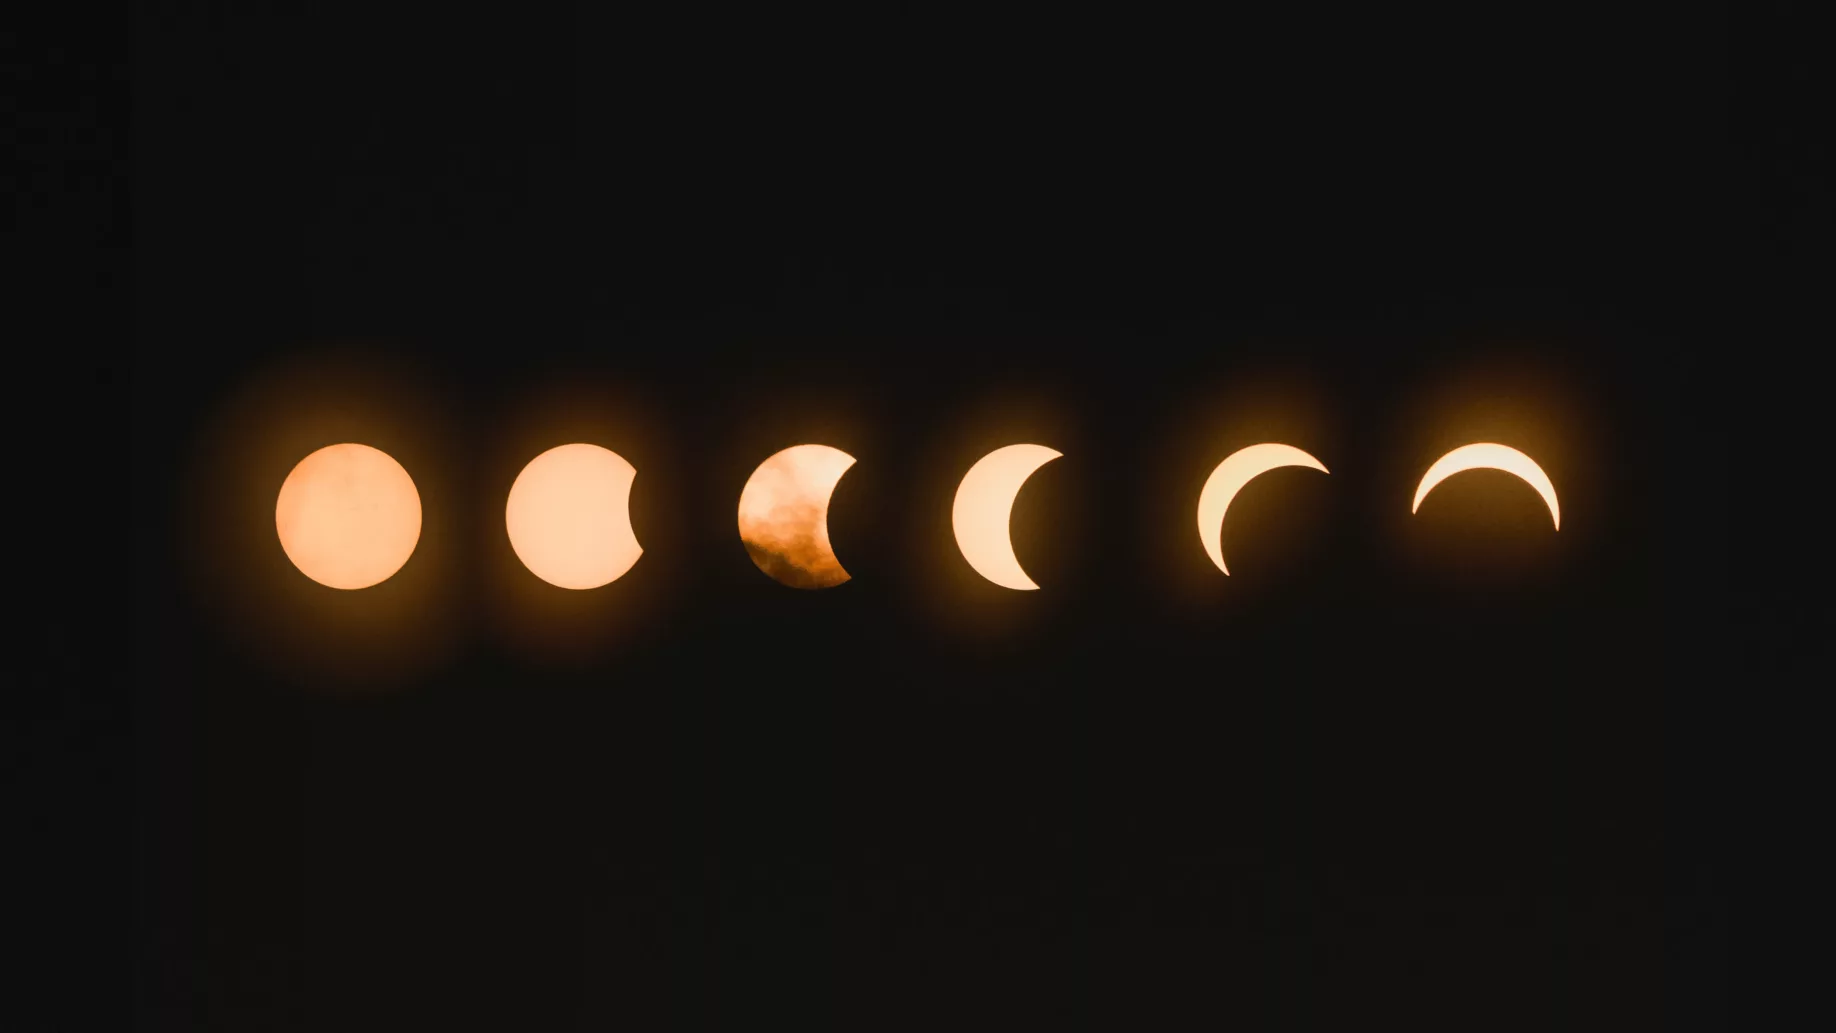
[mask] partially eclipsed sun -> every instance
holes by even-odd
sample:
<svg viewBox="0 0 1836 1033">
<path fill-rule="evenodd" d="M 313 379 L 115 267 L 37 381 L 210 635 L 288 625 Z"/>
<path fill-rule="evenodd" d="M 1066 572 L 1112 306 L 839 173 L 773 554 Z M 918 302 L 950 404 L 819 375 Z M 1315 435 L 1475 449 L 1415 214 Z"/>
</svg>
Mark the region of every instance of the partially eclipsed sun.
<svg viewBox="0 0 1836 1033">
<path fill-rule="evenodd" d="M 827 519 L 830 498 L 842 475 L 856 462 L 851 455 L 826 445 L 808 444 L 785 449 L 764 460 L 747 481 L 738 504 L 738 530 L 749 554 L 761 571 L 791 587 L 814 589 L 833 587 L 850 580 L 830 544 Z"/>
<path fill-rule="evenodd" d="M 638 561 L 643 551 L 632 531 L 627 500 L 637 472 L 627 460 L 600 446 L 576 442 L 550 449 L 529 462 L 512 485 L 506 505 L 506 530 L 514 551 L 527 568 L 542 580 L 562 588 L 581 590 L 600 587 L 621 577 Z"/>
<path fill-rule="evenodd" d="M 1038 588 L 1021 566 L 1013 550 L 1009 525 L 1012 506 L 1024 482 L 1042 465 L 1062 455 L 1055 450 L 1036 444 L 1016 444 L 997 449 L 981 458 L 962 479 L 953 503 L 952 528 L 961 553 L 977 572 L 996 585 L 1015 590 L 1034 590 Z"/>
<path fill-rule="evenodd" d="M 1239 449 L 1219 464 L 1208 478 L 1202 490 L 1197 511 L 1197 523 L 1203 546 L 1213 562 L 1223 573 L 1228 574 L 1221 543 L 1223 524 L 1228 507 L 1239 491 L 1252 479 L 1272 469 L 1295 466 L 1328 472 L 1321 462 L 1306 452 L 1289 445 L 1277 443 L 1262 443 Z"/>
<path fill-rule="evenodd" d="M 302 459 L 289 473 L 280 490 L 275 509 L 276 530 L 285 554 L 302 573 L 320 584 L 339 589 L 363 589 L 387 580 L 409 560 L 418 541 L 422 517 L 420 500 L 413 481 L 403 467 L 389 455 L 365 444 L 345 443 L 323 447 Z"/>
<path fill-rule="evenodd" d="M 1419 484 L 1412 506 L 1412 513 L 1417 512 L 1423 501 L 1436 485 L 1453 474 L 1472 469 L 1496 469 L 1516 475 L 1538 492 L 1547 505 L 1555 528 L 1559 530 L 1560 511 L 1556 492 L 1548 476 L 1533 459 L 1514 448 L 1497 443 L 1476 443 L 1459 447 L 1444 455 L 1431 466 Z"/>
</svg>

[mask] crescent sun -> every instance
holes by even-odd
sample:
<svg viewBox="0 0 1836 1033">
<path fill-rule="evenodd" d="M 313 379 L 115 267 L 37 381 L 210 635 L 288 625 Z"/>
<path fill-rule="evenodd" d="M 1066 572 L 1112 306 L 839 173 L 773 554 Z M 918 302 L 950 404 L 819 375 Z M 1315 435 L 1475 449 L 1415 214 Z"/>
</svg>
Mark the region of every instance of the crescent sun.
<svg viewBox="0 0 1836 1033">
<path fill-rule="evenodd" d="M 1535 461 L 1520 451 L 1505 445 L 1493 443 L 1475 443 L 1456 448 L 1441 457 L 1426 472 L 1415 494 L 1411 512 L 1415 513 L 1434 487 L 1451 475 L 1471 469 L 1497 469 L 1513 474 L 1528 483 L 1544 500 L 1550 513 L 1555 529 L 1559 530 L 1560 512 L 1556 492 L 1547 475 Z"/>
<path fill-rule="evenodd" d="M 1246 447 L 1231 454 L 1213 470 L 1201 492 L 1197 512 L 1198 530 L 1206 552 L 1217 567 L 1228 576 L 1221 546 L 1222 527 L 1227 508 L 1239 490 L 1253 478 L 1271 469 L 1290 466 L 1299 466 L 1329 472 L 1315 457 L 1295 447 L 1277 443 L 1263 443 Z"/>
<path fill-rule="evenodd" d="M 832 447 L 815 443 L 789 447 L 769 457 L 755 469 L 744 486 L 738 508 L 738 532 L 751 558 L 761 571 L 787 586 L 808 589 L 832 588 L 851 579 L 832 549 L 826 519 L 831 496 L 842 475 L 856 462 L 852 456 Z"/>
<path fill-rule="evenodd" d="M 997 585 L 1014 590 L 1036 590 L 1039 586 L 1026 575 L 1013 551 L 1010 530 L 1011 509 L 1020 488 L 1035 470 L 1062 454 L 1048 447 L 1031 444 L 1014 444 L 997 449 L 978 460 L 961 481 L 953 502 L 952 523 L 955 539 L 964 558 L 983 577 Z"/>
</svg>

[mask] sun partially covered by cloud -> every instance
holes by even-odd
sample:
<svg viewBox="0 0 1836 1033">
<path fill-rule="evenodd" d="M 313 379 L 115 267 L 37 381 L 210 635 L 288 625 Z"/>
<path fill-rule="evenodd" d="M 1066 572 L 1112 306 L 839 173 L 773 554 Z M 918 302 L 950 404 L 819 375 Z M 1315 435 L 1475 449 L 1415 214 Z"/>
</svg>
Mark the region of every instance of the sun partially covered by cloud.
<svg viewBox="0 0 1836 1033">
<path fill-rule="evenodd" d="M 789 586 L 801 588 L 826 588 L 841 584 L 850 577 L 833 552 L 828 534 L 827 515 L 830 497 L 839 480 L 855 461 L 852 456 L 826 445 L 798 445 L 776 453 L 758 467 L 748 481 L 739 500 L 738 525 L 742 540 L 756 565 L 769 576 Z"/>
</svg>

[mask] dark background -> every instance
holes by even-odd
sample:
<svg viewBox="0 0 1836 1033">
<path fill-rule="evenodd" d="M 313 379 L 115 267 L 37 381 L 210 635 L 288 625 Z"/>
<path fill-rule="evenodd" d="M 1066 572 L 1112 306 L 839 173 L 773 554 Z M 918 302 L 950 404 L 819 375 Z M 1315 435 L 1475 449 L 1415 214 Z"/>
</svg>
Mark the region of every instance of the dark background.
<svg viewBox="0 0 1836 1033">
<path fill-rule="evenodd" d="M 1001 1026 L 1322 1028 L 1361 1018 L 1502 1029 L 1662 1027 L 1722 1017 L 1723 886 L 1705 842 L 1716 790 L 1692 751 L 1731 652 L 1718 628 L 1725 443 L 1704 349 L 1729 339 L 1738 234 L 1791 213 L 1728 207 L 1730 132 L 1717 11 L 1672 5 L 1662 15 L 1536 8 L 1189 26 L 710 24 L 694 31 L 456 10 L 427 21 L 231 10 L 142 15 L 133 78 L 135 355 L 121 370 L 131 392 L 137 570 L 132 781 L 136 1016 L 148 1029 L 700 1029 L 774 1021 L 871 1029 Z M 271 536 L 272 492 L 298 457 L 336 440 L 366 440 L 403 460 L 423 494 L 424 539 L 402 573 L 364 594 L 319 590 L 290 569 Z M 501 497 L 527 457 L 569 440 L 595 440 L 633 460 L 640 564 L 597 593 L 551 591 L 520 570 L 501 535 Z M 731 526 L 739 485 L 765 455 L 803 440 L 838 445 L 859 459 L 835 495 L 831 532 L 853 582 L 819 594 L 780 588 L 752 567 Z M 1024 439 L 1063 450 L 1019 495 L 1013 537 L 1040 593 L 1005 593 L 968 573 L 948 535 L 953 481 L 985 450 Z M 1191 508 L 1212 464 L 1260 439 L 1306 447 L 1333 472 L 1272 471 L 1232 505 L 1223 578 L 1192 539 Z M 1492 438 L 1540 458 L 1563 496 L 1559 533 L 1530 489 L 1502 474 L 1465 474 L 1408 516 L 1415 480 L 1447 447 Z M 47 972 L 82 938 L 47 939 Z"/>
</svg>

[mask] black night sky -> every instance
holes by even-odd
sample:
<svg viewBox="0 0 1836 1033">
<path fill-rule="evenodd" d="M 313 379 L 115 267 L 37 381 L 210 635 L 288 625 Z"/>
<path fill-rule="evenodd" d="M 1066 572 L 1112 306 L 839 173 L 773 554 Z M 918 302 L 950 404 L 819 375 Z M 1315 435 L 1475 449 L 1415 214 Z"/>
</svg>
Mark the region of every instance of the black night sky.
<svg viewBox="0 0 1836 1033">
<path fill-rule="evenodd" d="M 461 4 L 424 18 L 199 8 L 140 19 L 132 77 L 134 651 L 130 788 L 135 1022 L 153 1030 L 1022 1029 L 1657 1029 L 1724 1016 L 1725 885 L 1704 849 L 1712 793 L 1685 740 L 1731 660 L 1715 603 L 1723 583 L 1724 422 L 1698 403 L 1727 320 L 1729 129 L 1717 10 L 1672 4 L 1660 17 L 1510 4 L 1463 16 L 1221 17 L 1215 25 L 721 23 L 680 30 Z M 414 475 L 426 514 L 420 546 L 399 575 L 363 593 L 321 589 L 289 566 L 273 535 L 273 493 L 300 456 L 343 439 L 383 447 Z M 529 457 L 569 440 L 602 443 L 637 466 L 631 514 L 645 557 L 612 586 L 580 594 L 547 587 L 520 568 L 503 534 L 503 494 Z M 829 518 L 848 584 L 800 593 L 761 575 L 734 532 L 739 487 L 766 455 L 808 441 L 853 454 Z M 1042 590 L 1010 593 L 975 577 L 951 542 L 953 485 L 983 452 L 1023 440 L 1064 452 L 1027 481 L 1012 512 L 1017 555 Z M 1231 450 L 1263 440 L 1299 445 L 1332 471 L 1274 470 L 1231 505 L 1222 576 L 1201 551 L 1191 515 L 1206 474 Z M 1541 460 L 1562 498 L 1561 530 L 1522 481 L 1482 471 L 1448 481 L 1411 517 L 1416 480 L 1446 449 L 1491 439 Z M 80 948 L 75 934 L 45 941 L 52 969 Z"/>
</svg>

